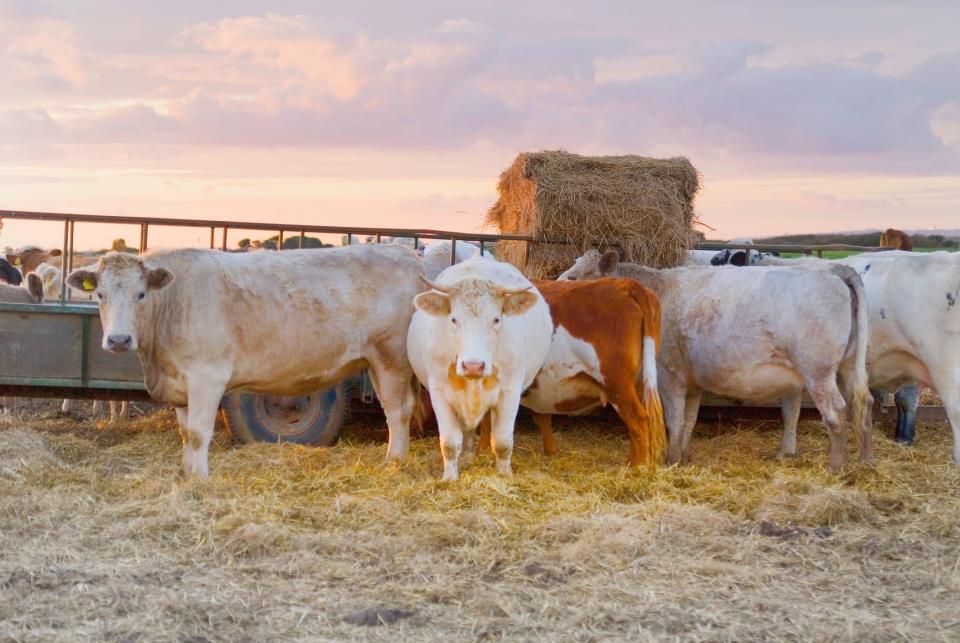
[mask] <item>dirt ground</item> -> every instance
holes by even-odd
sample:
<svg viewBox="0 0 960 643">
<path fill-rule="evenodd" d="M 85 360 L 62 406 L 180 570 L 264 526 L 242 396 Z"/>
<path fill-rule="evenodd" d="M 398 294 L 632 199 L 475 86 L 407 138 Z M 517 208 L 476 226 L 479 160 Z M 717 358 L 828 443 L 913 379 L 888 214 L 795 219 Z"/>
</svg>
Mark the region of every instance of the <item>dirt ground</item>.
<svg viewBox="0 0 960 643">
<path fill-rule="evenodd" d="M 479 455 L 456 484 L 439 484 L 440 460 L 436 438 L 415 441 L 407 462 L 382 467 L 384 433 L 376 417 L 353 420 L 340 444 L 327 450 L 263 444 L 236 448 L 221 430 L 212 449 L 210 481 L 187 481 L 177 478 L 180 444 L 172 412 L 163 409 L 118 426 L 66 419 L 33 407 L 26 416 L 0 424 L 0 635 L 11 640 L 238 641 L 285 640 L 894 640 L 960 639 L 960 476 L 949 460 L 951 437 L 946 426 L 921 425 L 917 447 L 898 447 L 877 427 L 875 466 L 853 465 L 837 476 L 826 472 L 826 439 L 818 422 L 801 424 L 799 458 L 781 462 L 774 458 L 780 434 L 770 422 L 765 427 L 701 426 L 694 442 L 695 465 L 628 472 L 624 431 L 608 417 L 558 420 L 560 456 L 543 457 L 538 436 L 525 420 L 519 428 L 512 479 L 495 476 L 490 455 Z"/>
</svg>

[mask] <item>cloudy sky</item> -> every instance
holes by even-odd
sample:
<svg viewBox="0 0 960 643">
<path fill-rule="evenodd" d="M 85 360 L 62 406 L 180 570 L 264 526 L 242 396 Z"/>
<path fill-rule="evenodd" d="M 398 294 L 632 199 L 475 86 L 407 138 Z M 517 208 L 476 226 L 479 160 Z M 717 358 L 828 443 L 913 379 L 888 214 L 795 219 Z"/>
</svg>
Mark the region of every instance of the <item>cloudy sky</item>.
<svg viewBox="0 0 960 643">
<path fill-rule="evenodd" d="M 960 3 L 951 0 L 808 2 L 750 1 L 461 2 L 285 1 L 0 1 L 0 208 L 313 223 L 477 229 L 494 198 L 496 177 L 520 150 L 563 148 L 583 154 L 687 155 L 704 176 L 697 212 L 718 237 L 885 227 L 960 227 Z M 1 245 L 59 232 L 7 223 Z"/>
</svg>

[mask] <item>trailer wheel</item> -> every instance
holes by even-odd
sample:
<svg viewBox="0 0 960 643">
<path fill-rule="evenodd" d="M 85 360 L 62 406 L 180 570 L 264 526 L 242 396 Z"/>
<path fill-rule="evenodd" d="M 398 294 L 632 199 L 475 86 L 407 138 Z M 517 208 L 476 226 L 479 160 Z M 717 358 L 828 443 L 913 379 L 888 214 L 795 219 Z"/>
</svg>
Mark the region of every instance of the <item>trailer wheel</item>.
<svg viewBox="0 0 960 643">
<path fill-rule="evenodd" d="M 233 393 L 223 397 L 222 406 L 227 427 L 235 439 L 243 443 L 260 442 L 288 442 L 298 444 L 318 446 L 330 446 L 337 441 L 344 417 L 346 398 L 343 384 L 339 383 L 334 387 L 299 397 L 287 397 L 242 393 Z"/>
</svg>

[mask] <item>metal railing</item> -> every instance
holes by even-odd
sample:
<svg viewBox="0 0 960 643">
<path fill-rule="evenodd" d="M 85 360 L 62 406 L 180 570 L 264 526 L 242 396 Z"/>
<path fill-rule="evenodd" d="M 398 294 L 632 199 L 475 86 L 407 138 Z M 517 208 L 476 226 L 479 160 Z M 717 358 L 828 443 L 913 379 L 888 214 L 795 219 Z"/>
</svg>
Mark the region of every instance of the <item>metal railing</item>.
<svg viewBox="0 0 960 643">
<path fill-rule="evenodd" d="M 451 264 L 455 263 L 457 241 L 474 242 L 479 244 L 481 254 L 485 253 L 487 244 L 503 241 L 525 241 L 529 252 L 529 242 L 556 244 L 564 244 L 567 240 L 541 239 L 526 235 L 471 233 L 418 228 L 383 228 L 289 224 L 176 218 L 118 216 L 9 210 L 0 210 L 0 219 L 62 222 L 64 226 L 63 236 L 60 304 L 64 306 L 69 298 L 69 288 L 66 283 L 67 274 L 74 268 L 74 233 L 76 223 L 95 223 L 121 225 L 137 225 L 140 229 L 138 252 L 142 255 L 148 248 L 150 226 L 200 228 L 209 228 L 209 248 L 216 248 L 217 230 L 221 231 L 220 250 L 227 251 L 228 234 L 230 230 L 259 230 L 277 233 L 276 251 L 283 250 L 284 233 L 295 233 L 299 238 L 298 248 L 302 248 L 307 234 L 338 234 L 346 236 L 347 245 L 351 245 L 354 236 L 374 238 L 378 244 L 384 237 L 400 237 L 413 239 L 414 249 L 418 249 L 422 240 L 451 240 L 450 258 Z"/>
</svg>

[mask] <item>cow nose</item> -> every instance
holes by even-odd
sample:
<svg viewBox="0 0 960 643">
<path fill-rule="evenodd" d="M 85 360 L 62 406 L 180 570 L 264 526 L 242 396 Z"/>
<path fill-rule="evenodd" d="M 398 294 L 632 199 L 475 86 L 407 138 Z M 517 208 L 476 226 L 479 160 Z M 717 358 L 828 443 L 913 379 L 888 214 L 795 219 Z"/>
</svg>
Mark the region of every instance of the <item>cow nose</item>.
<svg viewBox="0 0 960 643">
<path fill-rule="evenodd" d="M 119 352 L 127 350 L 130 348 L 132 341 L 132 336 L 128 335 L 108 335 L 107 342 L 108 348 L 113 351 Z"/>
<path fill-rule="evenodd" d="M 486 362 L 477 360 L 465 360 L 461 362 L 461 367 L 465 377 L 469 377 L 478 378 L 483 376 Z"/>
</svg>

